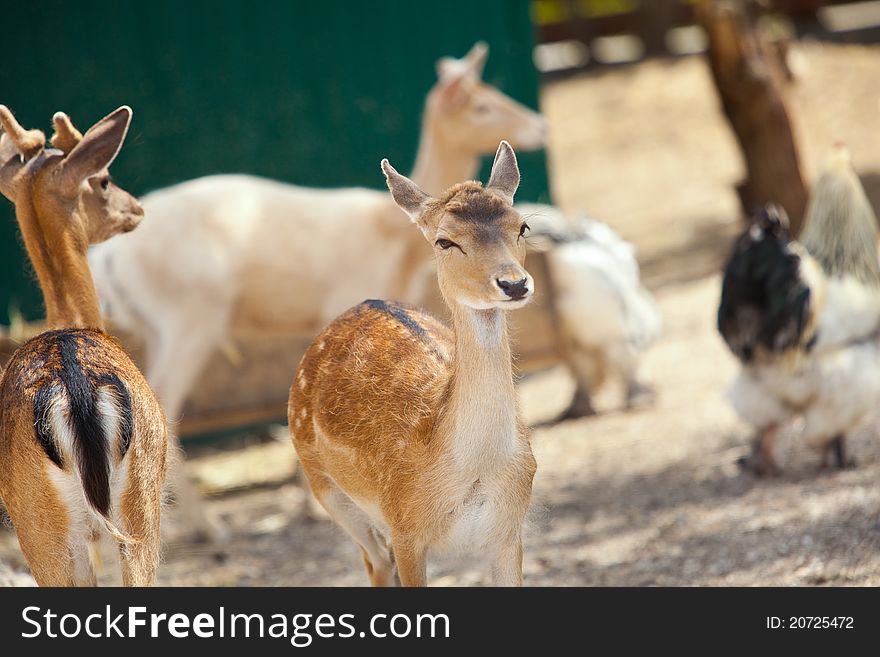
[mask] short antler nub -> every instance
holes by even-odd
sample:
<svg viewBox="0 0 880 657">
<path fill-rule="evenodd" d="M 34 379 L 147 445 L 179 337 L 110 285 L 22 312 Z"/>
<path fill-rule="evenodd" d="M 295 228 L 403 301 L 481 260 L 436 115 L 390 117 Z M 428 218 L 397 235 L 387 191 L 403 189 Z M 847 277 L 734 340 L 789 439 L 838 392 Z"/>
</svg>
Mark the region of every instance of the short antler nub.
<svg viewBox="0 0 880 657">
<path fill-rule="evenodd" d="M 51 139 L 51 144 L 63 152 L 68 154 L 82 139 L 82 135 L 72 123 L 71 119 L 64 112 L 56 112 L 53 118 L 53 125 L 56 132 Z"/>
<path fill-rule="evenodd" d="M 40 130 L 25 130 L 17 121 L 10 110 L 4 105 L 0 105 L 0 125 L 5 132 L 9 135 L 19 152 L 26 158 L 30 158 L 45 146 L 45 136 Z"/>
</svg>

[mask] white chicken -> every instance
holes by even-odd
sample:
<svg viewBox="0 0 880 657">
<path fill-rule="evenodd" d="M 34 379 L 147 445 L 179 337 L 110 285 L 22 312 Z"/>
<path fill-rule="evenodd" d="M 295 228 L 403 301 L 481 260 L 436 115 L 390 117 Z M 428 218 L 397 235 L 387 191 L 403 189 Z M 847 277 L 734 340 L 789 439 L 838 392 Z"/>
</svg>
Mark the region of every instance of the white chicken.
<svg viewBox="0 0 880 657">
<path fill-rule="evenodd" d="M 758 474 L 776 474 L 780 471 L 774 456 L 774 440 L 780 427 L 801 416 L 804 421 L 802 440 L 822 453 L 822 466 L 846 467 L 852 464 L 845 454 L 845 438 L 877 405 L 880 395 L 880 266 L 877 251 L 877 220 L 844 148 L 835 149 L 814 187 L 800 244 L 789 237 L 783 210 L 772 206 L 759 213 L 751 227 L 738 239 L 725 270 L 718 324 L 722 336 L 744 366 L 728 393 L 737 413 L 758 430 L 751 456 L 740 461 Z"/>
<path fill-rule="evenodd" d="M 657 340 L 662 328 L 661 316 L 651 294 L 640 282 L 640 272 L 633 245 L 625 241 L 606 224 L 583 216 L 569 218 L 553 206 L 517 203 L 516 207 L 530 226 L 530 243 L 548 242 L 547 259 L 553 283 L 554 300 L 566 352 L 566 360 L 577 382 L 574 400 L 561 419 L 574 418 L 595 413 L 591 398 L 603 382 L 614 376 L 624 383 L 627 408 L 653 400 L 653 390 L 638 379 L 639 360 L 643 351 Z"/>
</svg>

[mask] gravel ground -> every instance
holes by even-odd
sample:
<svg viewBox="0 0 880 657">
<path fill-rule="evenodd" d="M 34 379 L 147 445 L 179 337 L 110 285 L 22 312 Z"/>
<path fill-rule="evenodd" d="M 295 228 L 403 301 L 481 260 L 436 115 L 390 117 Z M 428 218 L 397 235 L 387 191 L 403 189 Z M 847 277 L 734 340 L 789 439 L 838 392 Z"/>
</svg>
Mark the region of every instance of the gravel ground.
<svg viewBox="0 0 880 657">
<path fill-rule="evenodd" d="M 584 209 L 607 221 L 638 245 L 646 280 L 655 291 L 665 319 L 665 336 L 644 358 L 644 375 L 659 392 L 655 406 L 629 413 L 620 412 L 618 391 L 608 390 L 598 398 L 599 416 L 534 429 L 533 443 L 539 465 L 533 506 L 525 543 L 525 582 L 537 586 L 593 585 L 880 585 L 880 447 L 875 419 L 850 439 L 857 469 L 820 474 L 817 458 L 798 441 L 796 426 L 781 438 L 779 456 L 787 474 L 775 480 L 759 480 L 738 471 L 735 459 L 746 452 L 750 433 L 724 400 L 724 389 L 738 368 L 713 328 L 720 283 L 717 272 L 737 227 L 738 208 L 732 187 L 742 174 L 736 147 L 717 109 L 707 70 L 698 57 L 668 62 L 652 62 L 553 82 L 544 89 L 543 105 L 553 131 L 550 166 L 558 204 L 567 209 Z M 272 485 L 216 496 L 209 502 L 233 530 L 230 543 L 213 548 L 174 540 L 179 528 L 169 513 L 169 541 L 158 582 L 167 585 L 366 585 L 358 551 L 346 536 L 313 507 L 296 476 Z M 798 49 L 802 79 L 790 90 L 806 167 L 812 173 L 833 141 L 846 140 L 874 200 L 880 199 L 880 130 L 877 125 L 880 48 L 802 44 Z M 524 377 L 520 389 L 527 420 L 538 425 L 564 408 L 574 385 L 562 367 Z M 482 568 L 465 557 L 433 563 L 429 572 L 433 585 L 486 584 Z M 0 532 L 0 584 L 25 584 L 24 565 L 11 532 Z M 213 456 L 198 459 L 210 470 Z"/>
</svg>

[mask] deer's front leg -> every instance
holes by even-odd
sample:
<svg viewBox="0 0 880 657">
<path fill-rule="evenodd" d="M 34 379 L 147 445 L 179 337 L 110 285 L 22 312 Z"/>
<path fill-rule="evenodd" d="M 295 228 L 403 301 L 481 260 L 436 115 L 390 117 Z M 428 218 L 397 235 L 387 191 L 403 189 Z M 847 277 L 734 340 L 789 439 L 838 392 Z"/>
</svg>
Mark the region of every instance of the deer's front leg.
<svg viewBox="0 0 880 657">
<path fill-rule="evenodd" d="M 523 553 L 521 536 L 517 534 L 514 538 L 501 546 L 494 559 L 491 567 L 493 586 L 522 586 L 522 561 Z"/>
<path fill-rule="evenodd" d="M 415 547 L 404 541 L 392 540 L 395 561 L 397 565 L 398 574 L 401 585 L 405 587 L 427 587 L 426 562 L 426 553 L 424 549 Z"/>
</svg>

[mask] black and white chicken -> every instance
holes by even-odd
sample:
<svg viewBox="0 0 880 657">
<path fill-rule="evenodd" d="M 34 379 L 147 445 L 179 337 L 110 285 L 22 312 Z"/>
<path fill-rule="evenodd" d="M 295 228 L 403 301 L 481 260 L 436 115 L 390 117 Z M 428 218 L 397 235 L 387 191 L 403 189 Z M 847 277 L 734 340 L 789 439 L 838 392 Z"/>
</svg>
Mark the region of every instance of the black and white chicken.
<svg viewBox="0 0 880 657">
<path fill-rule="evenodd" d="M 778 428 L 799 416 L 804 419 L 803 440 L 821 452 L 823 465 L 849 466 L 845 451 L 845 438 L 880 401 L 880 265 L 877 252 L 877 220 L 844 148 L 835 149 L 814 187 L 800 243 L 790 238 L 785 213 L 773 205 L 758 212 L 751 226 L 737 239 L 724 273 L 717 328 L 743 367 L 728 393 L 736 412 L 758 430 L 752 455 L 741 462 L 761 475 L 780 472 L 772 452 Z"/>
</svg>

